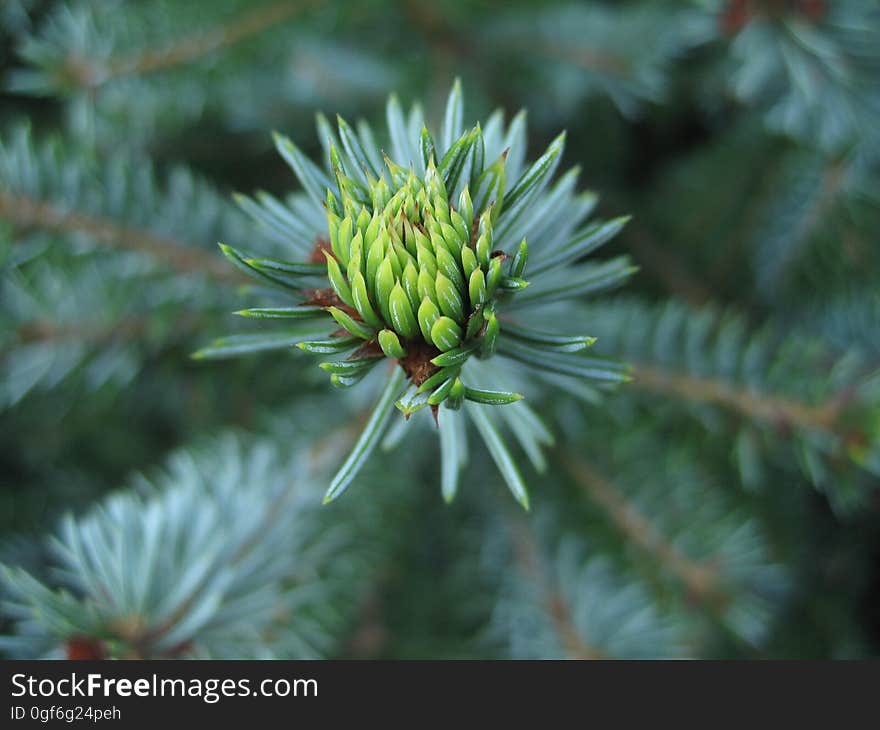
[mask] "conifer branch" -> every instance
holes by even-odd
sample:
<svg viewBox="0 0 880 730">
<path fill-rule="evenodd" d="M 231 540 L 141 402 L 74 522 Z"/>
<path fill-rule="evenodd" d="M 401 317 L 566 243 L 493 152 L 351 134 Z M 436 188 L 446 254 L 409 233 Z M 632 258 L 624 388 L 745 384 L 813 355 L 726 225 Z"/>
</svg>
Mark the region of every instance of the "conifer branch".
<svg viewBox="0 0 880 730">
<path fill-rule="evenodd" d="M 132 648 L 135 655 L 129 658 L 143 659 L 154 655 L 152 647 L 179 624 L 187 616 L 205 588 L 217 576 L 208 573 L 202 579 L 179 604 L 172 615 L 167 618 L 161 625 L 151 628 L 144 626 L 144 631 L 140 635 L 122 636 Z M 272 498 L 262 521 L 257 528 L 252 531 L 249 539 L 241 545 L 230 561 L 223 566 L 224 570 L 234 569 L 245 561 L 252 552 L 262 547 L 262 536 L 272 529 L 284 512 L 285 506 L 289 504 L 296 493 L 296 486 L 292 483 Z M 135 622 L 135 626 L 140 626 L 140 622 Z"/>
<path fill-rule="evenodd" d="M 836 434 L 839 428 L 838 419 L 843 407 L 849 399 L 848 393 L 844 392 L 825 400 L 816 406 L 796 400 L 752 391 L 718 379 L 676 374 L 648 366 L 635 365 L 633 371 L 633 386 L 663 394 L 678 396 L 690 401 L 708 403 L 722 407 L 745 416 L 750 419 L 765 422 L 782 428 L 791 427 L 822 430 Z"/>
<path fill-rule="evenodd" d="M 655 558 L 686 587 L 689 594 L 701 602 L 715 608 L 722 608 L 729 599 L 720 587 L 719 575 L 705 562 L 698 562 L 683 554 L 660 533 L 654 527 L 648 519 L 633 508 L 617 487 L 591 466 L 567 453 L 565 457 L 566 469 L 575 481 L 589 497 L 603 509 L 613 523 L 625 537 L 647 554 Z"/>
<path fill-rule="evenodd" d="M 388 631 L 383 622 L 381 595 L 378 590 L 374 589 L 367 592 L 362 598 L 356 610 L 357 619 L 345 644 L 343 655 L 363 659 L 372 659 L 378 657 L 387 643 Z M 384 578 L 380 577 L 377 582 L 382 584 Z"/>
<path fill-rule="evenodd" d="M 795 237 L 801 241 L 807 241 L 814 232 L 827 218 L 828 213 L 837 200 L 845 179 L 846 166 L 839 161 L 833 161 L 828 164 L 823 172 L 820 190 L 812 202 L 802 220 Z"/>
<path fill-rule="evenodd" d="M 28 322 L 16 329 L 16 339 L 22 343 L 27 343 L 65 340 L 84 341 L 91 343 L 102 343 L 120 336 L 124 339 L 133 339 L 142 335 L 150 321 L 144 317 L 132 317 L 125 320 L 107 325 L 100 323 L 79 323 L 71 325 L 61 324 L 44 319 Z"/>
<path fill-rule="evenodd" d="M 546 45 L 539 46 L 524 46 L 522 50 L 550 60 L 569 64 L 588 71 L 600 73 L 619 78 L 626 78 L 630 71 L 630 65 L 624 57 L 587 48 L 574 48 L 562 46 Z"/>
<path fill-rule="evenodd" d="M 131 316 L 120 320 L 107 323 L 89 322 L 68 324 L 55 322 L 45 319 L 40 319 L 25 323 L 15 330 L 16 340 L 20 343 L 28 344 L 37 342 L 66 341 L 85 342 L 91 345 L 102 345 L 114 340 L 133 341 L 141 338 L 148 330 L 153 320 L 147 316 Z M 196 330 L 202 322 L 201 318 L 191 313 L 178 319 L 175 323 L 172 334 L 174 338 L 186 336 Z"/>
<path fill-rule="evenodd" d="M 599 660 L 608 658 L 602 651 L 586 642 L 574 622 L 567 604 L 543 563 L 538 546 L 528 526 L 518 517 L 509 514 L 509 526 L 516 560 L 523 573 L 541 590 L 544 608 L 552 621 L 555 632 L 569 658 L 584 660 Z"/>
<path fill-rule="evenodd" d="M 718 282 L 726 280 L 736 268 L 748 240 L 754 233 L 766 208 L 767 200 L 776 194 L 781 184 L 784 166 L 781 161 L 785 157 L 779 150 L 771 151 L 764 158 L 764 164 L 755 177 L 749 191 L 744 198 L 744 212 L 737 217 L 738 221 L 718 243 L 718 249 L 722 252 L 712 266 L 707 280 Z"/>
<path fill-rule="evenodd" d="M 0 0 L 8 108 L 0 135 L 0 288 L 5 336 L 0 336 L 0 414 L 10 438 L 3 458 L 17 482 L 0 491 L 0 652 L 23 658 L 287 658 L 474 655 L 526 659 L 859 657 L 877 652 L 861 608 L 874 575 L 864 523 L 880 467 L 877 251 L 880 9 L 860 1 L 728 0 L 661 9 L 656 3 L 446 3 L 418 0 L 348 6 L 304 0 L 106 3 Z M 388 100 L 383 128 L 319 116 L 317 138 L 303 146 L 276 134 L 276 148 L 297 177 L 288 190 L 254 147 L 213 143 L 278 128 L 301 135 L 302 110 L 332 104 L 344 112 L 379 119 L 369 100 L 394 87 L 415 105 Z M 233 333 L 195 352 L 196 359 L 263 353 L 250 367 L 194 367 L 181 348 L 210 337 L 229 293 L 219 279 L 243 293 Z M 153 464 L 183 440 L 199 442 L 223 424 L 264 424 L 266 431 L 191 445 L 112 496 L 99 492 L 111 475 Z M 531 515 L 472 490 L 493 465 L 524 508 L 531 481 Z M 329 482 L 357 485 L 367 494 L 322 509 L 320 496 Z M 51 550 L 26 536 L 60 509 L 75 511 L 54 532 Z M 481 108 L 539 106 L 535 115 L 467 117 L 465 96 Z M 602 207 L 636 215 L 596 221 L 598 191 L 580 191 L 584 182 L 620 192 Z M 293 347 L 313 356 L 337 390 L 319 391 Z M 629 296 L 600 297 L 636 271 L 625 254 L 644 271 Z M 571 132 L 553 139 L 536 159 L 529 154 L 557 123 Z M 416 488 L 422 480 L 440 488 L 448 509 Z M 458 73 L 467 84 L 455 83 L 442 108 L 440 86 Z M 230 205 L 225 187 L 254 191 Z M 591 255 L 624 230 L 604 259 Z M 208 179 L 185 163 L 197 158 Z M 158 172 L 148 151 L 162 150 Z"/>
<path fill-rule="evenodd" d="M 524 168 L 522 159 L 507 160 L 512 143 L 525 153 L 524 115 L 517 116 L 503 137 L 497 121 L 487 120 L 488 139 L 479 123 L 468 129 L 463 123 L 463 91 L 457 80 L 449 94 L 441 128 L 436 136 L 425 126 L 404 124 L 399 102 L 392 96 L 386 109 L 393 149 L 406 161 L 406 150 L 420 150 L 419 167 L 404 167 L 374 147 L 374 136 L 365 125 L 359 133 L 339 115 L 337 136 L 319 116 L 319 133 L 329 142 L 326 172 L 307 159 L 293 141 L 276 134 L 276 147 L 298 176 L 304 192 L 298 202 L 327 220 L 327 235 L 303 239 L 303 225 L 270 196 L 241 200 L 253 217 L 284 240 L 300 241 L 302 261 L 283 261 L 257 257 L 224 244 L 220 248 L 233 266 L 261 281 L 286 289 L 305 301 L 305 307 L 243 310 L 244 316 L 311 321 L 296 332 L 223 338 L 196 353 L 196 358 L 220 358 L 295 345 L 314 354 L 349 353 L 345 359 L 320 363 L 335 386 L 353 386 L 382 361 L 392 361 L 392 375 L 355 449 L 331 483 L 325 500 L 335 500 L 351 484 L 384 431 L 394 406 L 407 416 L 428 407 L 440 423 L 440 408 L 458 411 L 465 400 L 478 404 L 465 410 L 517 501 L 528 510 L 527 488 L 497 426 L 483 407 L 512 405 L 524 397 L 493 381 L 477 388 L 461 370 L 472 357 L 487 358 L 497 353 L 530 366 L 605 381 L 623 381 L 622 367 L 581 357 L 594 340 L 582 334 L 548 339 L 535 331 L 521 342 L 498 323 L 511 298 L 521 303 L 518 316 L 527 317 L 542 302 L 567 298 L 619 283 L 632 272 L 624 256 L 603 267 L 570 265 L 610 240 L 624 226 L 627 217 L 583 226 L 595 196 L 573 197 L 571 172 L 552 188 L 550 183 L 563 152 L 566 134 L 559 134 L 539 158 Z M 542 277 L 533 287 L 525 277 L 529 254 L 527 221 L 544 221 L 556 228 L 556 252 L 550 247 L 536 273 Z M 460 466 L 453 435 L 441 429 L 445 442 L 444 495 L 451 500 Z M 526 414 L 516 425 L 537 450 L 541 442 Z M 571 219 L 548 212 L 573 207 Z M 329 285 L 314 289 L 316 275 Z M 507 188 L 507 174 L 517 181 Z"/>
<path fill-rule="evenodd" d="M 95 89 L 112 80 L 128 76 L 140 76 L 168 70 L 194 62 L 213 52 L 229 47 L 261 33 L 276 25 L 291 19 L 312 3 L 305 0 L 282 0 L 269 5 L 255 9 L 207 31 L 201 31 L 179 40 L 168 47 L 156 50 L 147 50 L 128 57 L 112 58 L 105 62 L 98 62 L 73 56 L 68 58 L 66 64 L 67 74 L 85 88 Z"/>
<path fill-rule="evenodd" d="M 46 202 L 36 200 L 24 195 L 15 195 L 0 191 L 0 219 L 10 220 L 16 227 L 25 228 L 34 227 L 50 231 L 87 234 L 99 243 L 115 249 L 138 251 L 145 253 L 185 274 L 206 274 L 214 278 L 229 281 L 241 281 L 241 276 L 224 265 L 210 252 L 194 249 L 183 242 L 155 235 L 147 231 L 117 224 L 112 221 L 73 211 L 63 211 Z"/>
<path fill-rule="evenodd" d="M 245 562 L 251 553 L 263 548 L 263 536 L 275 528 L 279 519 L 287 514 L 288 507 L 298 491 L 298 485 L 294 479 L 274 496 L 265 512 L 265 516 L 259 526 L 251 532 L 251 537 L 242 544 L 223 569 L 229 569 Z M 300 480 L 305 483 L 317 473 L 321 471 L 326 462 L 336 460 L 348 451 L 358 432 L 350 426 L 349 427 L 333 431 L 316 440 L 308 450 L 309 458 L 309 465 Z M 161 638 L 186 616 L 192 606 L 198 599 L 203 586 L 207 585 L 214 576 L 206 575 L 200 584 L 193 589 L 188 597 L 182 601 L 176 611 L 165 623 L 141 637 L 143 644 L 133 643 L 138 649 L 142 645 L 147 647 Z M 366 419 L 370 413 L 366 411 L 354 421 Z M 149 651 L 143 656 L 150 656 Z"/>
</svg>

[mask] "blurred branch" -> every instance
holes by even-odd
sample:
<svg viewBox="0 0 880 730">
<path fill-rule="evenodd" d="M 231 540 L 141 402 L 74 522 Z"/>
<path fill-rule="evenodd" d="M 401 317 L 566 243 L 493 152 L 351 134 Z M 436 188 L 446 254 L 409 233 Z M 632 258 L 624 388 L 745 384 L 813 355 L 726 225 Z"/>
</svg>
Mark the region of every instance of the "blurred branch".
<svg viewBox="0 0 880 730">
<path fill-rule="evenodd" d="M 767 201 L 778 193 L 779 177 L 783 172 L 782 165 L 767 163 L 765 180 L 754 186 L 754 194 L 749 198 L 746 213 L 741 217 L 741 221 L 720 244 L 719 249 L 726 252 L 715 264 L 710 278 L 714 281 L 723 281 L 738 265 L 737 256 L 741 254 L 750 237 L 754 235 L 756 227 L 767 210 Z M 821 184 L 815 196 L 806 204 L 795 225 L 785 232 L 785 240 L 794 242 L 795 247 L 808 243 L 838 200 L 846 175 L 846 166 L 841 160 L 833 160 L 827 164 L 822 174 Z M 792 254 L 797 256 L 794 248 Z"/>
<path fill-rule="evenodd" d="M 151 646 L 159 641 L 181 621 L 185 618 L 205 587 L 213 580 L 214 575 L 208 574 L 196 585 L 171 616 L 160 626 L 144 631 L 139 635 L 120 636 L 132 646 L 136 656 L 129 658 L 143 658 L 154 656 Z M 266 511 L 265 517 L 224 567 L 229 569 L 243 562 L 253 551 L 261 548 L 264 535 L 271 530 L 278 520 L 286 516 L 285 506 L 296 493 L 297 482 L 291 481 L 289 485 L 275 496 Z M 358 433 L 358 429 L 348 426 L 317 439 L 310 449 L 310 471 L 313 475 L 327 459 L 338 459 L 349 450 Z M 179 647 L 175 647 L 170 654 L 171 658 L 189 649 L 189 642 L 183 642 Z M 368 419 L 369 412 L 364 412 L 355 422 Z M 144 626 L 140 621 L 135 620 L 132 624 L 135 628 Z M 303 483 L 307 481 L 310 475 L 308 471 L 302 478 Z"/>
<path fill-rule="evenodd" d="M 96 241 L 109 247 L 143 252 L 181 272 L 204 274 L 221 280 L 242 281 L 242 276 L 228 267 L 221 257 L 206 251 L 194 249 L 181 242 L 157 236 L 150 232 L 119 225 L 111 221 L 75 212 L 64 212 L 47 203 L 24 196 L 0 192 L 0 218 L 9 220 L 17 227 L 35 227 L 51 231 L 87 234 Z"/>
<path fill-rule="evenodd" d="M 548 60 L 561 62 L 576 66 L 588 71 L 601 73 L 620 78 L 625 78 L 630 70 L 630 65 L 624 57 L 596 51 L 585 48 L 567 48 L 563 46 L 557 46 L 524 44 L 520 46 L 523 51 L 532 56 L 542 57 Z"/>
<path fill-rule="evenodd" d="M 838 425 L 837 421 L 843 407 L 850 397 L 849 391 L 845 391 L 827 399 L 819 405 L 811 405 L 795 400 L 751 391 L 717 379 L 675 374 L 651 367 L 635 365 L 633 372 L 633 386 L 667 395 L 672 394 L 690 401 L 710 403 L 744 415 L 751 419 L 765 422 L 782 427 L 816 428 L 833 433 Z"/>
<path fill-rule="evenodd" d="M 204 589 L 216 577 L 208 573 L 179 605 L 173 614 L 161 625 L 153 628 L 138 636 L 124 636 L 135 652 L 134 658 L 145 658 L 153 655 L 152 645 L 161 639 L 186 617 Z M 287 488 L 279 492 L 271 502 L 264 519 L 253 531 L 249 540 L 244 543 L 224 567 L 225 571 L 232 568 L 246 559 L 254 549 L 260 547 L 262 537 L 277 521 L 284 513 L 284 506 L 295 494 L 295 484 L 291 483 Z M 176 649 L 172 654 L 186 650 L 188 641 Z"/>
<path fill-rule="evenodd" d="M 39 320 L 28 322 L 17 329 L 16 333 L 18 341 L 25 343 L 42 342 L 67 339 L 100 343 L 114 338 L 119 335 L 126 339 L 132 339 L 142 334 L 150 321 L 144 317 L 132 317 L 120 322 L 115 322 L 110 325 L 79 323 L 73 325 L 59 324 L 46 320 Z"/>
<path fill-rule="evenodd" d="M 472 48 L 455 29 L 447 16 L 435 3 L 422 0 L 404 0 L 403 9 L 408 19 L 427 42 L 430 53 L 431 64 L 432 94 L 437 105 L 442 104 L 447 92 L 448 83 L 452 76 L 455 65 L 472 56 Z"/>
<path fill-rule="evenodd" d="M 543 593 L 544 606 L 553 623 L 555 631 L 565 651 L 570 658 L 582 660 L 608 659 L 600 650 L 586 642 L 582 637 L 572 618 L 568 605 L 544 566 L 539 549 L 529 528 L 520 517 L 509 513 L 509 523 L 516 560 L 525 574 L 539 586 Z"/>
<path fill-rule="evenodd" d="M 802 241 L 807 240 L 821 224 L 829 210 L 834 204 L 843 184 L 846 170 L 846 166 L 837 160 L 829 164 L 824 171 L 820 191 L 807 210 L 795 235 Z"/>
<path fill-rule="evenodd" d="M 100 64 L 88 59 L 68 57 L 66 72 L 82 86 L 94 89 L 113 79 L 126 76 L 138 76 L 162 71 L 191 63 L 213 52 L 233 45 L 267 30 L 273 26 L 288 20 L 312 4 L 311 0 L 283 0 L 255 9 L 207 31 L 201 31 L 181 39 L 168 47 L 157 50 L 147 50 L 132 56 L 120 58 L 112 58 Z"/>
<path fill-rule="evenodd" d="M 71 340 L 97 346 L 101 346 L 114 340 L 131 341 L 144 337 L 147 333 L 151 324 L 154 320 L 146 316 L 132 316 L 109 324 L 95 323 L 58 324 L 44 319 L 29 322 L 19 327 L 15 332 L 17 343 L 27 343 Z M 163 347 L 196 331 L 202 323 L 202 318 L 191 314 L 178 318 L 175 322 L 169 337 L 163 343 Z M 0 353 L 11 351 L 14 347 L 0 350 Z"/>
<path fill-rule="evenodd" d="M 426 2 L 422 0 L 404 0 L 403 9 L 409 19 L 430 42 L 439 46 L 442 52 L 451 54 L 463 51 L 468 47 L 456 33 L 447 16 L 432 2 Z"/>
<path fill-rule="evenodd" d="M 363 596 L 357 611 L 358 618 L 341 654 L 344 657 L 351 657 L 363 659 L 373 659 L 379 657 L 388 641 L 388 632 L 383 619 L 383 609 L 380 591 L 375 587 Z M 380 577 L 376 582 L 380 584 L 384 581 Z"/>
<path fill-rule="evenodd" d="M 742 263 L 740 259 L 746 242 L 756 229 L 766 209 L 767 201 L 777 193 L 783 176 L 782 152 L 776 150 L 767 154 L 760 169 L 747 190 L 743 192 L 744 209 L 737 218 L 737 223 L 731 227 L 718 243 L 718 249 L 722 252 L 712 267 L 708 280 L 715 282 L 723 282 L 733 275 Z"/>
<path fill-rule="evenodd" d="M 729 599 L 720 588 L 718 575 L 709 565 L 695 561 L 683 554 L 664 538 L 643 515 L 639 514 L 628 502 L 619 489 L 585 462 L 567 454 L 564 459 L 567 471 L 592 500 L 605 510 L 607 515 L 624 536 L 646 553 L 654 558 L 683 584 L 691 595 L 702 603 L 718 608 L 723 607 Z"/>
</svg>

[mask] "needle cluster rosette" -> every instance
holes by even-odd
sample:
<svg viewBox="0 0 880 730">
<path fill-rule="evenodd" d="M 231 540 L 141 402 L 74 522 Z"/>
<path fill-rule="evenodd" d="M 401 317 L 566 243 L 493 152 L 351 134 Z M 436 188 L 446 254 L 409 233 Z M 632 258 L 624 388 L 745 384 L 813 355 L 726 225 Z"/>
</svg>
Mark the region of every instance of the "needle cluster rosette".
<svg viewBox="0 0 880 730">
<path fill-rule="evenodd" d="M 449 500 L 454 496 L 467 452 L 466 421 L 473 423 L 518 501 L 528 506 L 527 490 L 491 406 L 504 406 L 505 421 L 536 467 L 542 467 L 541 450 L 553 437 L 510 383 L 527 385 L 534 380 L 571 390 L 590 380 L 607 385 L 627 379 L 621 365 L 582 354 L 595 340 L 585 334 L 554 334 L 544 323 L 566 317 L 558 303 L 619 285 L 633 270 L 625 256 L 594 264 L 582 259 L 619 232 L 626 218 L 582 224 L 597 202 L 593 193 L 576 193 L 577 167 L 551 185 L 565 143 L 563 132 L 534 163 L 525 164 L 525 116 L 522 112 L 505 128 L 501 112 L 466 130 L 462 124 L 462 90 L 457 82 L 449 97 L 439 138 L 428 130 L 418 105 L 406 116 L 393 96 L 388 105 L 389 148 L 377 148 L 371 127 L 362 123 L 355 128 L 339 117 L 336 130 L 320 115 L 317 124 L 325 145 L 327 171 L 310 161 L 293 142 L 276 134 L 276 146 L 298 176 L 304 192 L 281 201 L 265 193 L 237 197 L 241 205 L 303 258 L 294 261 L 255 257 L 221 243 L 226 258 L 242 271 L 295 297 L 294 305 L 250 308 L 237 313 L 250 318 L 286 321 L 285 332 L 225 337 L 197 353 L 197 357 L 222 357 L 294 345 L 310 353 L 333 356 L 320 365 L 339 388 L 353 386 L 384 361 L 394 363 L 364 432 L 328 489 L 327 501 L 343 493 L 386 433 L 394 406 L 408 417 L 427 408 L 440 428 L 443 494 Z"/>
<path fill-rule="evenodd" d="M 480 132 L 477 126 L 444 156 L 439 169 L 431 155 L 427 162 L 424 178 L 384 157 L 386 169 L 378 180 L 368 177 L 366 190 L 358 188 L 353 180 L 337 172 L 341 201 L 330 191 L 326 201 L 330 249 L 324 249 L 329 281 L 339 303 L 326 309 L 345 332 L 366 342 L 358 358 L 346 360 L 344 365 L 324 363 L 335 384 L 348 385 L 360 378 L 382 355 L 398 360 L 421 397 L 403 407 L 407 415 L 426 405 L 459 404 L 463 398 L 502 404 L 520 399 L 516 394 L 487 392 L 465 387 L 459 373 L 472 353 L 485 357 L 494 353 L 500 326 L 495 312 L 498 294 L 525 288 L 528 282 L 521 278 L 529 251 L 524 240 L 511 263 L 504 252 L 493 250 L 493 206 L 490 202 L 478 216 L 467 183 L 452 204 L 447 191 L 456 186 L 463 156 L 468 155 Z M 489 191 L 503 184 L 503 159 L 477 179 L 478 205 L 487 200 Z"/>
</svg>

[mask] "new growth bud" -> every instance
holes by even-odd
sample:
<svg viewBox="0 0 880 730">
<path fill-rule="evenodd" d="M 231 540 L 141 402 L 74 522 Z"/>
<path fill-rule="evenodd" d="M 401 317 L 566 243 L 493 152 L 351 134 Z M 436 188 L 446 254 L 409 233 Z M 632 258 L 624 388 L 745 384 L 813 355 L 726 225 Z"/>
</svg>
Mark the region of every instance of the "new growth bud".
<svg viewBox="0 0 880 730">
<path fill-rule="evenodd" d="M 418 387 L 428 378 L 439 374 L 438 385 L 426 402 L 437 406 L 451 394 L 462 396 L 454 378 L 429 361 L 441 354 L 467 346 L 465 356 L 494 350 L 491 342 L 479 347 L 491 321 L 490 339 L 497 336 L 498 319 L 484 317 L 496 297 L 509 295 L 501 280 L 521 280 L 527 256 L 525 240 L 512 258 L 492 253 L 493 209 L 503 193 L 505 154 L 500 157 L 477 180 L 484 209 L 476 209 L 465 174 L 466 163 L 478 142 L 482 150 L 479 127 L 467 132 L 448 150 L 439 166 L 435 163 L 431 135 L 423 135 L 424 148 L 430 152 L 421 179 L 412 166 L 408 170 L 384 155 L 385 167 L 378 179 L 366 174 L 367 187 L 349 176 L 339 163 L 334 165 L 340 196 L 339 201 L 329 192 L 326 205 L 330 248 L 324 251 L 329 282 L 340 303 L 327 308 L 338 324 L 352 336 L 374 343 L 385 357 L 400 360 L 422 353 L 428 365 L 410 376 Z M 342 158 L 335 147 L 331 151 L 331 161 Z"/>
</svg>

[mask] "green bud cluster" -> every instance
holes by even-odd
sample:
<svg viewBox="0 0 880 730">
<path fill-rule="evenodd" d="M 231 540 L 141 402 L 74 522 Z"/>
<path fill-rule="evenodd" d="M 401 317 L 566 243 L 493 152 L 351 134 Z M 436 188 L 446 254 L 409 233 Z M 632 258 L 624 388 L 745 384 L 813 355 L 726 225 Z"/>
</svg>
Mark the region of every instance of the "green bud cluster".
<svg viewBox="0 0 880 730">
<path fill-rule="evenodd" d="M 412 351 L 430 354 L 438 375 L 416 385 L 426 389 L 440 385 L 428 399 L 433 406 L 464 388 L 451 376 L 471 354 L 491 355 L 499 329 L 494 302 L 501 292 L 524 288 L 528 283 L 520 278 L 528 254 L 525 240 L 511 262 L 505 254 L 493 252 L 493 205 L 477 213 L 466 184 L 454 201 L 450 201 L 446 185 L 431 156 L 423 179 L 387 158 L 380 179 L 368 176 L 366 186 L 336 171 L 341 199 L 328 190 L 325 204 L 328 222 L 329 250 L 324 250 L 329 281 L 341 304 L 328 307 L 328 312 L 351 336 L 376 343 L 386 357 L 402 360 Z M 346 384 L 344 374 L 334 373 L 337 384 Z"/>
<path fill-rule="evenodd" d="M 544 305 L 614 287 L 633 272 L 625 256 L 597 264 L 580 262 L 623 228 L 626 218 L 582 224 L 596 202 L 593 193 L 575 194 L 577 168 L 550 185 L 564 148 L 565 132 L 558 135 L 535 161 L 525 163 L 525 115 L 521 111 L 505 129 L 500 113 L 469 129 L 464 126 L 462 89 L 457 81 L 450 92 L 438 138 L 429 130 L 417 105 L 405 116 L 395 96 L 387 104 L 389 147 L 397 161 L 381 153 L 366 122 L 353 127 L 340 117 L 335 131 L 323 116 L 318 117 L 318 131 L 327 142 L 328 166 L 315 165 L 291 140 L 276 134 L 276 146 L 296 175 L 303 189 L 285 204 L 266 193 L 238 197 L 239 203 L 263 226 L 298 252 L 299 261 L 256 257 L 221 243 L 221 250 L 233 266 L 263 284 L 256 292 L 292 295 L 294 301 L 241 310 L 239 316 L 284 323 L 284 331 L 228 336 L 200 350 L 194 357 L 232 357 L 248 352 L 295 347 L 329 359 L 320 364 L 337 387 L 353 386 L 381 363 L 393 362 L 382 390 L 356 445 L 329 485 L 325 501 L 335 499 L 349 486 L 386 431 L 395 406 L 407 416 L 430 407 L 440 429 L 444 498 L 453 498 L 465 454 L 456 408 L 474 425 L 519 503 L 529 505 L 525 486 L 489 408 L 522 400 L 522 395 L 506 389 L 516 367 L 569 382 L 580 378 L 615 384 L 628 378 L 622 365 L 581 355 L 595 342 L 591 336 L 548 332 L 539 312 Z M 537 455 L 550 437 L 528 406 L 522 404 L 503 413 L 527 453 Z M 524 235 L 532 236 L 540 244 L 529 267 L 535 286 L 520 296 L 529 283 L 523 278 L 530 254 Z M 470 360 L 497 355 L 505 361 L 508 375 Z M 310 214 L 322 204 L 327 221 Z M 497 312 L 507 309 L 503 332 Z M 478 382 L 499 388 L 473 387 Z"/>
</svg>

